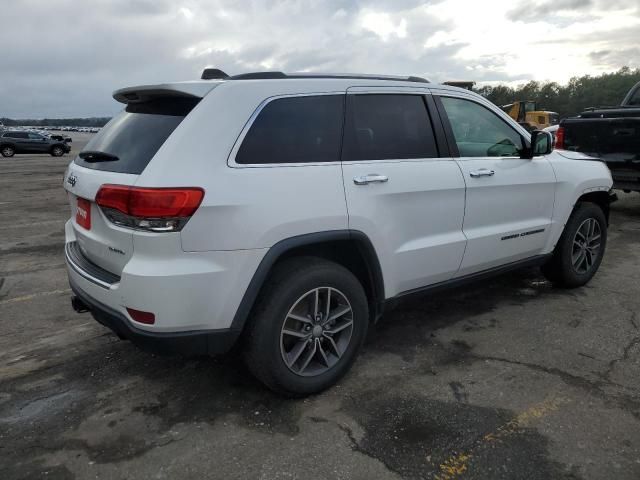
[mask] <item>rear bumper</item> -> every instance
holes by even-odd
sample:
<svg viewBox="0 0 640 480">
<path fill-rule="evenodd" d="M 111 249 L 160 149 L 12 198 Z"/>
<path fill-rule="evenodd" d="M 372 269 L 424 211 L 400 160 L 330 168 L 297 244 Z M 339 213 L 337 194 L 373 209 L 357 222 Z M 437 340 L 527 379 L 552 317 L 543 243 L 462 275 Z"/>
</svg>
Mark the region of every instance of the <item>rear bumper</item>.
<svg viewBox="0 0 640 480">
<path fill-rule="evenodd" d="M 99 302 L 83 291 L 70 279 L 70 285 L 74 294 L 90 312 L 96 321 L 109 328 L 120 337 L 131 341 L 142 349 L 160 354 L 209 355 L 221 354 L 230 350 L 237 340 L 240 332 L 231 329 L 199 331 L 165 332 L 149 332 L 136 327 L 126 318 L 122 314 Z"/>
</svg>

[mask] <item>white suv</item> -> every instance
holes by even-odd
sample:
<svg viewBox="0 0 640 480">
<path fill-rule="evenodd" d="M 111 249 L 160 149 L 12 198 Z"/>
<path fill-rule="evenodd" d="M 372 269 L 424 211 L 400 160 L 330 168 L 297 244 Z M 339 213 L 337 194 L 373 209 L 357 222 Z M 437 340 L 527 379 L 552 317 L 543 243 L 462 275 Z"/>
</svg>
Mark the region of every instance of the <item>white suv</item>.
<svg viewBox="0 0 640 480">
<path fill-rule="evenodd" d="M 66 225 L 66 259 L 75 310 L 90 311 L 99 322 L 143 347 L 194 354 L 220 354 L 238 343 L 252 372 L 270 388 L 291 395 L 305 395 L 330 387 L 350 368 L 364 339 L 369 323 L 376 321 L 391 302 L 411 293 L 457 284 L 518 267 L 538 264 L 555 284 L 568 287 L 582 286 L 594 275 L 602 259 L 606 240 L 611 176 L 605 164 L 572 152 L 552 151 L 549 133 L 528 133 L 492 103 L 469 91 L 430 83 L 422 78 L 258 73 L 228 77 L 222 72 L 209 70 L 201 81 L 132 87 L 116 91 L 113 97 L 127 106 L 100 131 L 69 166 L 64 182 L 71 204 L 71 218 Z"/>
</svg>

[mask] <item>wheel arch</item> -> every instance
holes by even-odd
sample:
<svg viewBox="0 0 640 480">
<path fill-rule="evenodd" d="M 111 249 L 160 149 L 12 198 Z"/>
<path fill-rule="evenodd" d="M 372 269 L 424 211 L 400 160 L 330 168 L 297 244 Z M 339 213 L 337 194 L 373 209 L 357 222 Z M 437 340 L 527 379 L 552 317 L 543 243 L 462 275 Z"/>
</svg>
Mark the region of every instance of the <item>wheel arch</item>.
<svg viewBox="0 0 640 480">
<path fill-rule="evenodd" d="M 578 198 L 575 204 L 573 209 L 575 209 L 579 203 L 588 202 L 596 204 L 603 210 L 608 225 L 609 223 L 610 205 L 613 201 L 612 196 L 609 192 L 605 191 L 591 191 L 593 192 L 584 193 Z"/>
<path fill-rule="evenodd" d="M 347 268 L 360 280 L 367 295 L 371 320 L 376 321 L 382 314 L 385 299 L 382 272 L 376 251 L 368 237 L 360 231 L 348 230 L 337 230 L 300 235 L 282 240 L 270 248 L 258 266 L 249 284 L 237 309 L 230 328 L 240 335 L 250 315 L 256 300 L 265 282 L 277 264 L 282 260 L 296 256 L 315 256 L 336 262 Z"/>
</svg>

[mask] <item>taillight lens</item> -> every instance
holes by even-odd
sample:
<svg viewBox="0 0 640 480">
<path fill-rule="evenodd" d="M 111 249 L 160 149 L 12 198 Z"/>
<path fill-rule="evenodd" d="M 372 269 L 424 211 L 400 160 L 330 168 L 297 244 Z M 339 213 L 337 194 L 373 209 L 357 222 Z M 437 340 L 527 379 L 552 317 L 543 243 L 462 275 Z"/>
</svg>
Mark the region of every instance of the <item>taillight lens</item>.
<svg viewBox="0 0 640 480">
<path fill-rule="evenodd" d="M 102 209 L 109 220 L 118 225 L 138 229 L 160 232 L 168 232 L 181 230 L 200 205 L 204 196 L 204 190 L 196 187 L 180 188 L 149 188 L 107 184 L 102 186 L 96 196 L 96 202 Z"/>
<path fill-rule="evenodd" d="M 564 127 L 559 127 L 556 132 L 555 139 L 555 143 L 554 147 L 557 149 L 564 149 L 565 147 L 565 132 Z"/>
</svg>

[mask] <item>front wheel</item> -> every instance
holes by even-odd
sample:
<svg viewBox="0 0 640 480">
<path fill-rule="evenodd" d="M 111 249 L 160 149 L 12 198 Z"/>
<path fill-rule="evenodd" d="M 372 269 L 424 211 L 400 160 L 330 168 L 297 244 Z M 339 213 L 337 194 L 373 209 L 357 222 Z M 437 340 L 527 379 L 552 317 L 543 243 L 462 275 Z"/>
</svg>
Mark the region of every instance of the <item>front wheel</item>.
<svg viewBox="0 0 640 480">
<path fill-rule="evenodd" d="M 272 390 L 290 396 L 303 396 L 319 392 L 336 383 L 351 367 L 364 340 L 368 325 L 368 311 L 367 298 L 360 282 L 350 271 L 338 264 L 314 257 L 300 257 L 287 260 L 278 266 L 268 281 L 256 304 L 247 333 L 244 350 L 246 363 L 253 374 Z"/>
<path fill-rule="evenodd" d="M 594 276 L 600 265 L 605 251 L 607 236 L 607 222 L 603 211 L 598 205 L 588 202 L 581 202 L 573 211 L 557 244 L 552 257 L 542 268 L 543 274 L 556 285 L 567 288 L 574 288 L 584 285 Z"/>
<path fill-rule="evenodd" d="M 62 147 L 58 146 L 54 146 L 51 150 L 51 155 L 55 157 L 59 157 L 63 155 L 64 154 L 64 150 Z"/>
<path fill-rule="evenodd" d="M 14 156 L 15 152 L 15 150 L 13 147 L 9 146 L 3 146 L 0 151 L 3 157 L 10 157 Z"/>
</svg>

